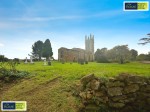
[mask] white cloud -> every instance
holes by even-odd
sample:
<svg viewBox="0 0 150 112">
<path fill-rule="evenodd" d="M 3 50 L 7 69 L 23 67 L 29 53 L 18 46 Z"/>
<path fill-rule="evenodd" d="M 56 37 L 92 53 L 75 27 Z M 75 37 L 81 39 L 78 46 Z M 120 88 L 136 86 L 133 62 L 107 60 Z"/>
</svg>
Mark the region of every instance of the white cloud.
<svg viewBox="0 0 150 112">
<path fill-rule="evenodd" d="M 98 17 L 102 18 L 113 17 L 124 13 L 122 13 L 122 10 L 112 10 L 110 11 L 106 11 L 99 13 L 87 15 L 71 15 L 57 16 L 45 17 L 35 16 L 37 17 L 32 17 L 24 16 L 20 18 L 12 18 L 12 20 L 19 21 L 40 21 L 38 22 L 44 21 L 59 20 L 66 20 L 81 19 L 93 18 Z"/>
<path fill-rule="evenodd" d="M 9 28 L 14 26 L 16 25 L 9 23 L 11 22 L 0 22 L 0 29 L 1 29 Z"/>
<path fill-rule="evenodd" d="M 57 17 L 29 17 L 15 18 L 11 20 L 20 21 L 45 21 L 58 20 L 64 20 L 75 19 L 79 19 L 83 17 L 81 16 L 61 16 Z"/>
<path fill-rule="evenodd" d="M 82 14 L 78 15 L 72 15 L 56 16 L 46 16 L 48 17 L 37 16 L 31 17 L 27 15 L 25 15 L 19 18 L 13 18 L 11 19 L 15 21 L 19 21 L 34 22 L 32 21 L 37 22 L 51 21 L 58 20 L 70 20 L 81 19 L 96 18 L 104 19 L 106 18 L 117 17 L 122 15 L 126 15 L 127 18 L 134 19 L 136 15 L 136 18 L 148 18 L 149 16 L 150 15 L 141 14 L 137 13 L 125 12 L 121 9 L 116 9 L 118 10 L 112 10 L 102 11 L 98 13 L 85 15 L 86 14 L 80 15 Z"/>
<path fill-rule="evenodd" d="M 36 27 L 39 25 L 35 24 L 32 24 L 20 23 L 17 21 L 13 21 L 15 22 L 8 20 L 3 20 L 1 21 L 0 22 L 0 31 L 1 29 L 4 30 L 12 30 L 22 28 L 27 28 Z"/>
<path fill-rule="evenodd" d="M 0 42 L 0 47 L 3 47 L 5 45 L 1 43 Z"/>
</svg>

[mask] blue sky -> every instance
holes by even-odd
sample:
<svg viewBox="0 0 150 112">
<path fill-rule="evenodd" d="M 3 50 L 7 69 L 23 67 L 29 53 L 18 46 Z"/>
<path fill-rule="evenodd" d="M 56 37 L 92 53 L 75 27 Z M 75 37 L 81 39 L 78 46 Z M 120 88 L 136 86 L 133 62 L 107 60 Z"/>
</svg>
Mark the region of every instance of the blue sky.
<svg viewBox="0 0 150 112">
<path fill-rule="evenodd" d="M 74 47 L 80 48 L 84 48 L 84 41 L 85 35 L 90 35 L 91 32 L 95 37 L 95 49 L 100 48 L 106 47 L 109 49 L 117 45 L 121 45 L 128 44 L 130 49 L 136 49 L 140 53 L 148 53 L 150 50 L 150 45 L 146 45 L 144 46 L 136 44 L 139 43 L 139 39 L 146 36 L 146 34 L 150 32 L 150 11 L 131 11 L 123 11 L 123 0 L 0 0 L 0 54 L 4 54 L 7 58 L 19 58 L 24 59 L 32 51 L 31 47 L 34 42 L 40 40 L 45 41 L 48 37 L 51 42 L 55 58 L 57 58 L 58 53 L 58 49 L 61 47 L 73 48 Z"/>
</svg>

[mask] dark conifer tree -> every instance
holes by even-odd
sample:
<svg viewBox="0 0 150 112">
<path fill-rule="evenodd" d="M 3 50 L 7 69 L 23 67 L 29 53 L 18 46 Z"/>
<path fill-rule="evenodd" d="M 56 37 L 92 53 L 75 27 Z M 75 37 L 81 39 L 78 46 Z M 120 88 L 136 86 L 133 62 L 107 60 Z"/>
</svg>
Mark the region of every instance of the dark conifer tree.
<svg viewBox="0 0 150 112">
<path fill-rule="evenodd" d="M 39 59 L 40 60 L 41 60 L 43 47 L 43 42 L 39 40 L 40 41 L 35 42 L 32 46 L 32 54 L 34 57 Z"/>
<path fill-rule="evenodd" d="M 43 50 L 43 55 L 42 56 L 46 58 L 48 60 L 50 56 L 51 58 L 53 54 L 50 40 L 48 39 L 47 38 L 43 45 L 43 49 L 42 52 Z"/>
</svg>

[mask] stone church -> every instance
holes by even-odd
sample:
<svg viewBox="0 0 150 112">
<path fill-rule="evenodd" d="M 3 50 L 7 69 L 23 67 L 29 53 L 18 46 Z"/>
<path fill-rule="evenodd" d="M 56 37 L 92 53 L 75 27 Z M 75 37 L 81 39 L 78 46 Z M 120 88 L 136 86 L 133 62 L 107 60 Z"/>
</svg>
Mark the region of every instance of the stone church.
<svg viewBox="0 0 150 112">
<path fill-rule="evenodd" d="M 89 36 L 85 36 L 85 49 L 78 48 L 74 48 L 70 49 L 62 47 L 58 49 L 58 59 L 59 61 L 70 62 L 77 62 L 81 60 L 88 61 L 94 61 L 94 35 L 89 34 L 91 35 Z"/>
</svg>

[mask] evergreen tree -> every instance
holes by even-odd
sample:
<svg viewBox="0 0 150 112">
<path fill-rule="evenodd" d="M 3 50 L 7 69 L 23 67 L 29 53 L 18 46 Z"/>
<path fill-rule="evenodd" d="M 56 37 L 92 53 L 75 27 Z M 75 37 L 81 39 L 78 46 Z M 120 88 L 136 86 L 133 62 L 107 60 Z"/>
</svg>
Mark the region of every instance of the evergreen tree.
<svg viewBox="0 0 150 112">
<path fill-rule="evenodd" d="M 46 39 L 46 40 L 43 45 L 43 49 L 42 52 L 43 50 L 43 55 L 42 56 L 46 58 L 48 60 L 50 56 L 51 58 L 53 54 L 51 44 L 49 39 Z"/>
<path fill-rule="evenodd" d="M 35 42 L 32 46 L 32 54 L 34 57 L 39 59 L 40 60 L 41 60 L 43 47 L 43 42 L 39 40 L 40 41 Z"/>
</svg>

